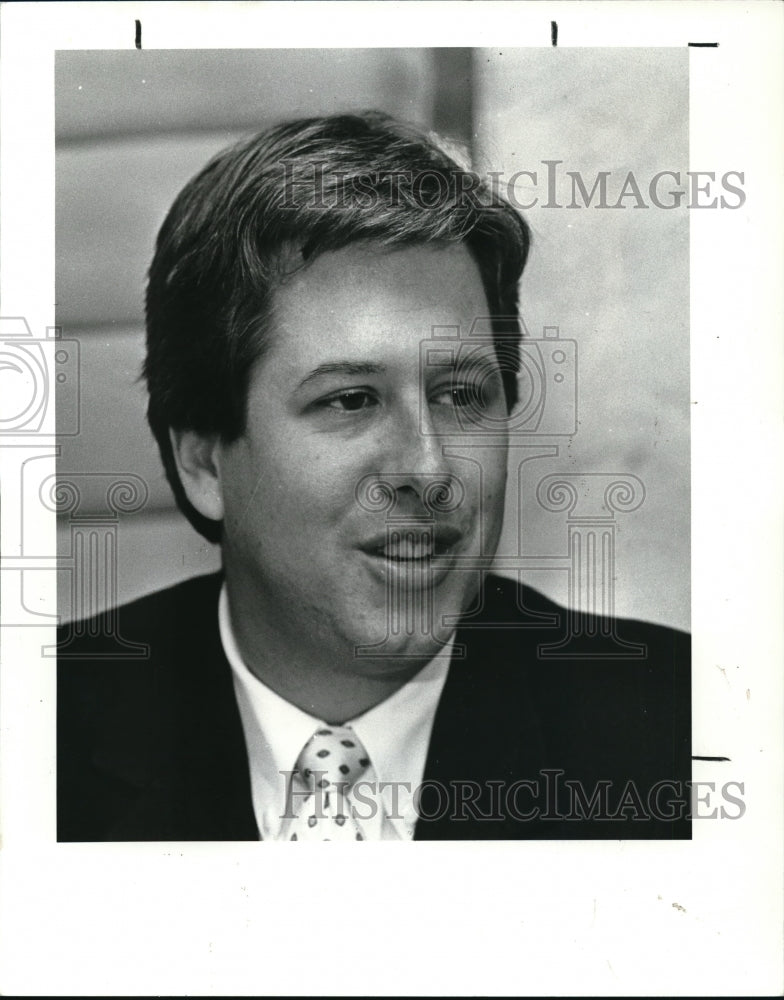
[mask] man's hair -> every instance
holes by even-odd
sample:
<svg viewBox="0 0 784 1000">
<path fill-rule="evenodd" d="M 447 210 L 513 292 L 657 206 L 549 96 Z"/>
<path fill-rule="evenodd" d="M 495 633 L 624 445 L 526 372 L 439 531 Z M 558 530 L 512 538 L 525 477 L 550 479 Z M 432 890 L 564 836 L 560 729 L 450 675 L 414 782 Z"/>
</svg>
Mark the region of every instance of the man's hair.
<svg viewBox="0 0 784 1000">
<path fill-rule="evenodd" d="M 531 234 L 525 221 L 482 177 L 470 170 L 435 136 L 376 112 L 297 120 L 280 124 L 219 153 L 180 192 L 159 231 L 146 296 L 147 355 L 143 371 L 149 393 L 148 419 L 178 505 L 198 531 L 212 542 L 220 539 L 221 525 L 200 515 L 188 501 L 180 481 L 169 436 L 169 428 L 216 435 L 229 444 L 245 431 L 248 386 L 253 365 L 262 357 L 269 340 L 272 297 L 279 281 L 324 253 L 363 241 L 388 249 L 422 245 L 465 244 L 478 266 L 487 298 L 495 343 L 504 337 L 504 388 L 508 407 L 516 402 L 519 359 L 518 283 L 527 258 Z"/>
</svg>

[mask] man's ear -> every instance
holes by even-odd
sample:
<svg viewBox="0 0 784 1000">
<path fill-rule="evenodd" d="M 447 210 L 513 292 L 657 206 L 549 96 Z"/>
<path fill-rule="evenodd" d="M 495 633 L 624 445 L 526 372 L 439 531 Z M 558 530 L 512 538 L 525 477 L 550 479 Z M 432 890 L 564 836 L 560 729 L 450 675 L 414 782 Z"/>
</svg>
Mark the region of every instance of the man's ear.
<svg viewBox="0 0 784 1000">
<path fill-rule="evenodd" d="M 169 435 L 177 468 L 186 496 L 195 509 L 205 517 L 218 521 L 222 520 L 224 515 L 220 470 L 220 441 L 218 435 L 201 435 L 191 430 L 176 430 L 170 428 Z"/>
</svg>

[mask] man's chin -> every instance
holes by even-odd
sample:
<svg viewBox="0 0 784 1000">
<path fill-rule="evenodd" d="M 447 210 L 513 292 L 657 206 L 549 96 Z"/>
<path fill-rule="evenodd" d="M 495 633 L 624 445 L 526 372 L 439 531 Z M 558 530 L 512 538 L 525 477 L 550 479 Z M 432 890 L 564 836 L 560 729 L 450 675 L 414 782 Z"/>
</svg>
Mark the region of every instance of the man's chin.
<svg viewBox="0 0 784 1000">
<path fill-rule="evenodd" d="M 398 674 L 412 674 L 423 667 L 448 645 L 453 629 L 443 627 L 436 631 L 409 631 L 393 629 L 383 630 L 368 630 L 363 637 L 355 636 L 352 655 L 357 671 L 367 676 L 376 675 L 388 677 Z"/>
<path fill-rule="evenodd" d="M 353 595 L 353 612 L 344 619 L 353 623 L 350 633 L 354 655 L 370 661 L 374 659 L 414 659 L 425 662 L 433 658 L 450 639 L 458 618 L 472 602 L 472 595 L 465 592 L 465 579 L 452 574 L 440 587 L 434 587 L 428 591 L 399 589 L 379 596 L 371 590 Z"/>
</svg>

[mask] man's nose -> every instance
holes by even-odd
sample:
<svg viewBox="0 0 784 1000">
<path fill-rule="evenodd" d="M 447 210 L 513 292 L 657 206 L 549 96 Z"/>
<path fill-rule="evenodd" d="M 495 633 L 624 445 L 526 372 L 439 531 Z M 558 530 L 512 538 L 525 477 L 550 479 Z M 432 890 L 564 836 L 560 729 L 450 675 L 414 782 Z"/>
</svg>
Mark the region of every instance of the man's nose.
<svg viewBox="0 0 784 1000">
<path fill-rule="evenodd" d="M 438 434 L 427 405 L 420 406 L 410 406 L 397 415 L 393 425 L 389 429 L 390 438 L 387 443 L 384 467 L 379 470 L 382 476 L 386 472 L 390 474 L 401 500 L 406 495 L 415 495 L 430 513 L 444 501 L 447 494 L 451 496 L 459 488 L 450 461 L 445 454 L 443 434 Z"/>
</svg>

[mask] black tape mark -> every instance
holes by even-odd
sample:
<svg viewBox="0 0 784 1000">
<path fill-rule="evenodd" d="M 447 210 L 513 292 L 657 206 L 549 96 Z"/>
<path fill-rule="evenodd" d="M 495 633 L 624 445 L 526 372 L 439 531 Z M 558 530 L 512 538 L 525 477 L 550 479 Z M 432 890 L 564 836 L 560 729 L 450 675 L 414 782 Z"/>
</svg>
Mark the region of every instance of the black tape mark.
<svg viewBox="0 0 784 1000">
<path fill-rule="evenodd" d="M 141 21 L 137 19 L 135 22 L 135 46 L 138 50 L 142 48 L 141 39 Z"/>
<path fill-rule="evenodd" d="M 692 756 L 692 760 L 704 761 L 721 762 L 730 762 L 730 758 L 722 756 Z"/>
<path fill-rule="evenodd" d="M 692 42 L 687 43 L 688 47 L 708 47 L 719 48 L 719 43 L 717 42 L 704 43 L 700 42 L 698 43 Z"/>
<path fill-rule="evenodd" d="M 558 27 L 556 21 L 551 21 L 551 43 L 553 47 L 557 46 L 558 32 Z"/>
</svg>

